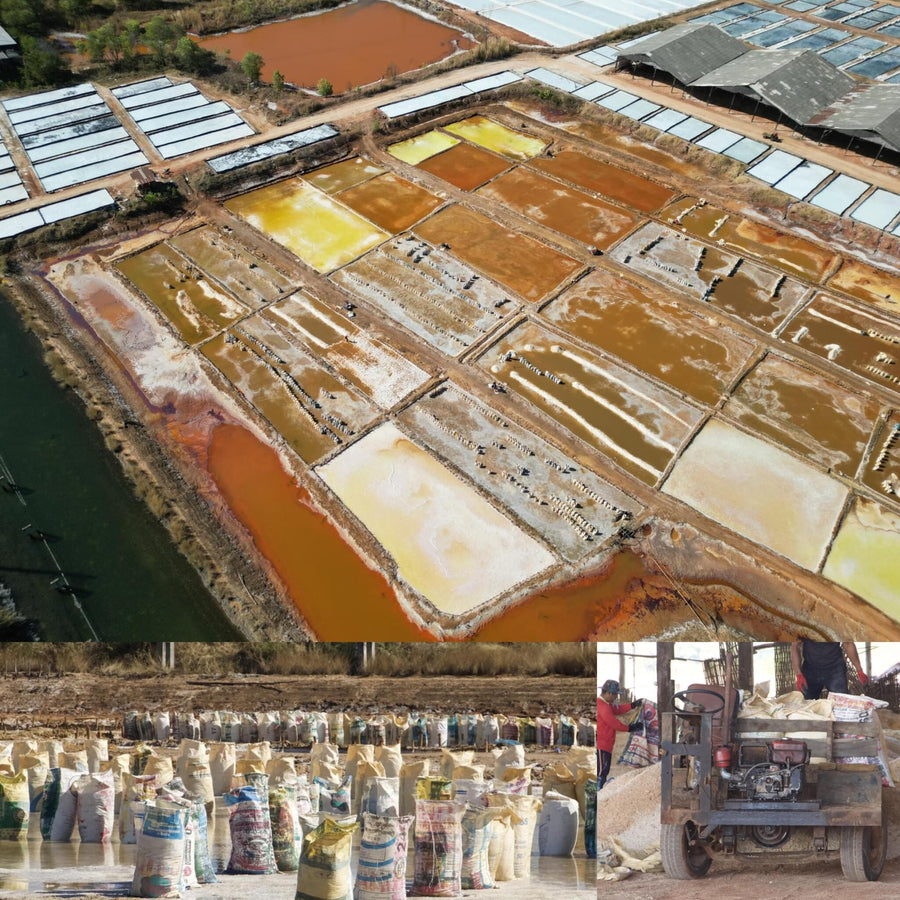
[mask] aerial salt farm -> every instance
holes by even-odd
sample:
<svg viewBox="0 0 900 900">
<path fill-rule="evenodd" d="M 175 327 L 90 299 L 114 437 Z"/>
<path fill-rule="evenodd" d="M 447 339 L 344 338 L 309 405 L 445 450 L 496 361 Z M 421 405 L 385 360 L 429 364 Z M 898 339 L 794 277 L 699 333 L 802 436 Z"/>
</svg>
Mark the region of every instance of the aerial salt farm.
<svg viewBox="0 0 900 900">
<path fill-rule="evenodd" d="M 714 601 L 726 626 L 778 633 L 801 612 L 829 625 L 865 621 L 868 634 L 896 634 L 900 617 L 900 424 L 896 367 L 900 278 L 803 234 L 782 231 L 676 155 L 580 119 L 551 123 L 531 101 L 514 101 L 373 135 L 362 148 L 274 182 L 235 192 L 210 212 L 49 267 L 46 276 L 116 357 L 171 443 L 196 472 L 196 487 L 256 557 L 308 633 L 324 639 L 585 638 L 607 627 L 646 637 L 693 622 L 682 592 Z M 754 620 L 752 600 L 792 591 L 782 612 L 767 604 Z"/>
</svg>

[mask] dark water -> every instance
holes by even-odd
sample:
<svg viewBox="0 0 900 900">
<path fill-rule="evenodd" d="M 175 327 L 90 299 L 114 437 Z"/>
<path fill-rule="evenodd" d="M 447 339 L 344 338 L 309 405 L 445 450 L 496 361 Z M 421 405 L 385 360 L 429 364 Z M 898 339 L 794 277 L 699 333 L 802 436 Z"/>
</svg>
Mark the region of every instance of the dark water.
<svg viewBox="0 0 900 900">
<path fill-rule="evenodd" d="M 175 549 L 163 527 L 134 495 L 112 453 L 106 449 L 98 429 L 87 419 L 83 405 L 74 393 L 56 385 L 42 361 L 40 341 L 24 330 L 10 300 L 0 292 L 0 455 L 22 491 L 24 507 L 16 494 L 0 490 L 0 581 L 11 588 L 19 613 L 38 622 L 41 636 L 47 640 L 70 641 L 91 640 L 94 632 L 102 640 L 225 640 L 239 638 L 193 569 Z M 77 594 L 73 597 L 59 592 L 51 584 L 58 572 L 53 556 Z M 30 539 L 27 524 L 47 535 L 47 543 Z"/>
</svg>

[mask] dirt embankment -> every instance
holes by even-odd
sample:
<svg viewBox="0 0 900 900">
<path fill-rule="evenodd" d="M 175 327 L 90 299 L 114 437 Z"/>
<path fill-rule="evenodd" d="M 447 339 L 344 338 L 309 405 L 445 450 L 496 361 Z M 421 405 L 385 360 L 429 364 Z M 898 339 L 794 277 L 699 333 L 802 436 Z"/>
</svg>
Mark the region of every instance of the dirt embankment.
<svg viewBox="0 0 900 900">
<path fill-rule="evenodd" d="M 594 717 L 596 690 L 595 679 L 554 676 L 535 678 L 515 676 L 485 677 L 356 677 L 340 675 L 292 676 L 196 676 L 179 674 L 146 676 L 75 674 L 58 676 L 0 678 L 0 725 L 5 738 L 13 737 L 16 730 L 58 721 L 115 720 L 127 709 L 184 712 L 219 709 L 246 712 L 302 708 L 312 710 L 350 710 L 361 713 L 401 713 L 407 710 L 445 712 L 482 712 L 521 716 L 544 713 Z"/>
</svg>

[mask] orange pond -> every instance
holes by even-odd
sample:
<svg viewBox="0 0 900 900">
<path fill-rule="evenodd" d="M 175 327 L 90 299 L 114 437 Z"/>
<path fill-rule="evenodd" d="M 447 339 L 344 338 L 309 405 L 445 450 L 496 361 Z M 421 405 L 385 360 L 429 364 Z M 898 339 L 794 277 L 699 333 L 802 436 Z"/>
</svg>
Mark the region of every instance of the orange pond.
<svg viewBox="0 0 900 900">
<path fill-rule="evenodd" d="M 525 603 L 514 607 L 485 625 L 475 636 L 475 640 L 494 641 L 539 642 L 551 639 L 561 641 L 583 641 L 603 623 L 610 627 L 627 628 L 634 613 L 632 608 L 623 608 L 622 601 L 629 592 L 629 588 L 650 574 L 641 557 L 630 551 L 622 551 L 614 559 L 606 571 L 599 575 L 580 578 L 566 584 L 549 588 L 536 594 Z"/>
<path fill-rule="evenodd" d="M 575 189 L 565 187 L 550 179 L 524 168 L 520 167 L 498 178 L 477 193 L 496 199 L 528 217 L 574 239 L 606 249 L 635 226 L 637 217 Z"/>
<path fill-rule="evenodd" d="M 417 168 L 424 170 L 463 190 L 470 191 L 480 186 L 502 172 L 509 168 L 509 161 L 480 148 L 462 143 L 417 164 Z"/>
<path fill-rule="evenodd" d="M 384 576 L 366 566 L 330 522 L 308 505 L 308 495 L 283 469 L 276 453 L 239 425 L 220 425 L 215 428 L 209 448 L 208 468 L 235 516 L 249 530 L 259 550 L 272 563 L 315 635 L 321 640 L 375 640 L 408 641 L 435 640 L 433 635 L 409 622 Z M 585 640 L 632 580 L 647 573 L 640 559 L 627 552 L 617 557 L 610 572 L 597 579 L 583 580 L 542 592 L 497 617 L 479 630 L 478 640 Z"/>
<path fill-rule="evenodd" d="M 642 177 L 595 159 L 577 151 L 566 150 L 558 153 L 553 157 L 533 160 L 530 164 L 549 175 L 553 175 L 647 213 L 655 211 L 675 196 L 675 191 Z"/>
<path fill-rule="evenodd" d="M 393 233 L 399 233 L 426 216 L 445 201 L 423 188 L 389 172 L 339 193 L 338 199 L 343 203 L 378 226 Z"/>
<path fill-rule="evenodd" d="M 442 210 L 418 226 L 415 233 L 436 246 L 446 241 L 454 255 L 529 300 L 537 301 L 582 266 L 579 262 L 528 236 L 507 229 L 483 215 L 460 206 L 452 206 Z"/>
<path fill-rule="evenodd" d="M 853 296 L 900 316 L 900 277 L 853 260 L 846 260 L 829 283 L 831 287 L 841 290 Z"/>
<path fill-rule="evenodd" d="M 429 633 L 409 622 L 384 576 L 367 567 L 326 518 L 308 505 L 308 496 L 283 469 L 275 451 L 258 440 L 247 429 L 234 425 L 220 425 L 214 430 L 209 450 L 209 471 L 235 515 L 250 532 L 259 550 L 272 563 L 307 622 L 320 640 L 376 640 L 413 641 L 434 639 Z"/>
<path fill-rule="evenodd" d="M 198 43 L 207 50 L 229 51 L 232 59 L 241 60 L 247 52 L 257 52 L 263 56 L 262 80 L 269 82 L 276 68 L 288 81 L 302 87 L 313 88 L 322 77 L 330 81 L 336 93 L 380 80 L 390 70 L 400 74 L 445 58 L 459 49 L 469 49 L 475 44 L 456 30 L 425 18 L 406 8 L 377 0 L 352 4 L 326 12 L 264 25 L 244 31 L 201 38 Z"/>
</svg>

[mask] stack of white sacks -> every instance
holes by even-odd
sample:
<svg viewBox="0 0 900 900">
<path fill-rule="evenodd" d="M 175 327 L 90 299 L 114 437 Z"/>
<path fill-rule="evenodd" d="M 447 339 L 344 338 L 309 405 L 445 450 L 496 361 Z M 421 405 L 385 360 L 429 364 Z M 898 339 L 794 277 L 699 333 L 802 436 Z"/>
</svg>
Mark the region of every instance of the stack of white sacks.
<svg viewBox="0 0 900 900">
<path fill-rule="evenodd" d="M 406 895 L 406 855 L 410 838 L 416 849 L 411 895 L 454 896 L 461 890 L 489 888 L 499 881 L 529 877 L 535 827 L 542 855 L 570 855 L 575 848 L 579 826 L 579 801 L 584 815 L 584 785 L 593 776 L 594 756 L 592 749 L 574 747 L 545 773 L 542 796 L 532 795 L 532 766 L 525 765 L 523 745 L 510 745 L 494 751 L 493 780 L 486 780 L 485 765 L 473 763 L 474 751 L 443 749 L 439 766 L 430 760 L 404 758 L 400 744 L 350 744 L 342 763 L 337 744 L 315 743 L 298 774 L 295 755 L 273 755 L 268 740 L 238 748 L 233 742 L 207 742 L 183 738 L 176 757 L 161 755 L 145 744 L 110 757 L 106 740 L 92 740 L 67 753 L 59 742 L 18 741 L 0 750 L 0 839 L 25 838 L 30 812 L 40 815 L 42 837 L 49 841 L 71 841 L 77 828 L 81 841 L 138 843 L 132 894 L 146 897 L 217 879 L 209 855 L 208 824 L 220 796 L 228 809 L 232 848 L 227 873 L 252 874 L 298 871 L 298 884 L 308 896 L 336 896 L 350 876 L 350 853 L 357 853 L 356 897 L 362 900 L 385 896 L 384 873 L 392 859 L 393 897 Z M 323 854 L 335 864 L 329 872 L 303 864 L 310 858 L 321 860 Z"/>
<path fill-rule="evenodd" d="M 509 717 L 501 715 L 464 714 L 450 715 L 418 714 L 363 716 L 345 712 L 326 713 L 294 710 L 246 713 L 211 711 L 198 714 L 129 712 L 124 717 L 124 734 L 128 739 L 165 741 L 187 739 L 211 742 L 249 743 L 260 741 L 306 746 L 316 743 L 332 743 L 343 748 L 357 743 L 398 744 L 403 748 L 487 747 L 502 739 L 540 746 L 595 746 L 596 725 L 584 716 L 578 720 L 565 716 Z"/>
</svg>

